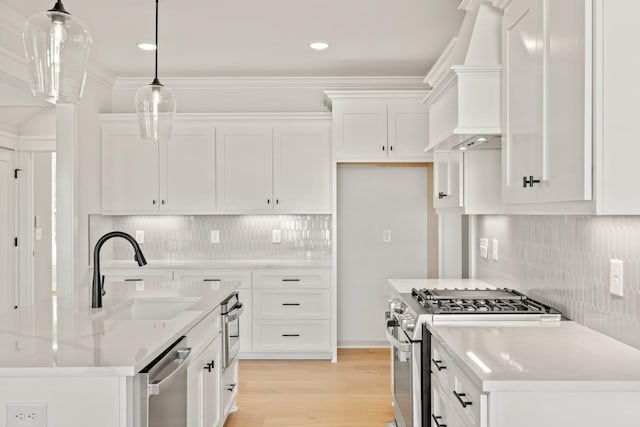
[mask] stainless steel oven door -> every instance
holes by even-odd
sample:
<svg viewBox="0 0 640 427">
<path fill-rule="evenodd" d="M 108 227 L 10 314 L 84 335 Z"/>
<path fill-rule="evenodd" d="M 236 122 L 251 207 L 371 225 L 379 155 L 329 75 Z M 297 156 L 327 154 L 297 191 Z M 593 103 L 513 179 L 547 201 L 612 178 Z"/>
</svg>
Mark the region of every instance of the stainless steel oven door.
<svg viewBox="0 0 640 427">
<path fill-rule="evenodd" d="M 238 294 L 234 293 L 230 298 L 225 301 L 222 306 L 222 331 L 223 335 L 222 368 L 223 370 L 232 365 L 233 361 L 236 359 L 240 349 L 240 317 L 244 310 L 243 304 L 238 299 Z"/>
<path fill-rule="evenodd" d="M 421 422 L 419 417 L 421 396 L 419 381 L 420 381 L 420 342 L 413 343 L 399 326 L 395 319 L 388 317 L 386 336 L 392 347 L 391 351 L 392 357 L 392 381 L 395 423 L 399 427 L 420 427 Z"/>
</svg>

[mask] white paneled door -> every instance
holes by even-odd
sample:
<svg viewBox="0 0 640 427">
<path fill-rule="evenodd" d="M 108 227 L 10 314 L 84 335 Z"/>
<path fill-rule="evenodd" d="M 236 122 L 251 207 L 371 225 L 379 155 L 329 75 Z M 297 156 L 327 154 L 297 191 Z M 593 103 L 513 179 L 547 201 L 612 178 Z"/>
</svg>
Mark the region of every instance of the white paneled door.
<svg viewBox="0 0 640 427">
<path fill-rule="evenodd" d="M 16 299 L 14 275 L 15 268 L 14 261 L 14 236 L 13 217 L 15 205 L 13 198 L 13 185 L 14 181 L 13 172 L 13 152 L 6 150 L 0 149 L 0 313 L 13 308 L 16 303 Z"/>
</svg>

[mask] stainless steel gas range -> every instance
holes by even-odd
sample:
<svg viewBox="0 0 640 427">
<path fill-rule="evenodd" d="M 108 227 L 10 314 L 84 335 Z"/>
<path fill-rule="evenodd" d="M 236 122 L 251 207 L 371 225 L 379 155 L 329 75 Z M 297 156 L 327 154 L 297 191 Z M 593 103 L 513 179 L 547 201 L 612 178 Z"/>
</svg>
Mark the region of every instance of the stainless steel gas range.
<svg viewBox="0 0 640 427">
<path fill-rule="evenodd" d="M 442 322 L 467 321 L 560 321 L 561 313 L 555 309 L 532 299 L 523 294 L 511 289 L 412 289 L 411 293 L 401 293 L 390 300 L 386 316 L 387 338 L 392 345 L 392 365 L 394 404 L 394 422 L 397 427 L 431 427 L 431 334 L 427 325 Z"/>
</svg>

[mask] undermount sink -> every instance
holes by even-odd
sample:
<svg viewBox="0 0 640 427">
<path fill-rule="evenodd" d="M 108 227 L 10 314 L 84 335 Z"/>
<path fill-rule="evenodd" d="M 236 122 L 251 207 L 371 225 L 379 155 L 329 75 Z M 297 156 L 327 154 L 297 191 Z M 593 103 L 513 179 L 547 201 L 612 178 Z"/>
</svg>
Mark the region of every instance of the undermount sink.
<svg viewBox="0 0 640 427">
<path fill-rule="evenodd" d="M 176 316 L 187 309 L 200 300 L 198 297 L 159 297 L 157 298 L 134 298 L 107 310 L 95 317 L 105 317 L 111 320 L 167 320 Z"/>
</svg>

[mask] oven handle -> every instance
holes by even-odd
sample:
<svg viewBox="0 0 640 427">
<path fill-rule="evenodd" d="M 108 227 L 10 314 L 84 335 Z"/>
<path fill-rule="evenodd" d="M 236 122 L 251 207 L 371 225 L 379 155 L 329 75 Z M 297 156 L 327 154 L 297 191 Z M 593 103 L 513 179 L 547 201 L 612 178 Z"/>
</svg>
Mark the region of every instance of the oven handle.
<svg viewBox="0 0 640 427">
<path fill-rule="evenodd" d="M 173 360 L 177 361 L 176 366 L 166 377 L 161 380 L 157 382 L 152 384 L 148 384 L 147 388 L 148 392 L 148 395 L 158 395 L 179 376 L 187 369 L 188 364 L 187 362 L 189 358 L 191 352 L 191 348 L 179 348 L 177 351 L 176 358 Z"/>
<path fill-rule="evenodd" d="M 239 302 L 224 316 L 224 322 L 228 324 L 229 323 L 231 323 L 239 318 L 239 316 L 243 313 L 244 309 L 244 307 L 243 303 Z"/>
</svg>

